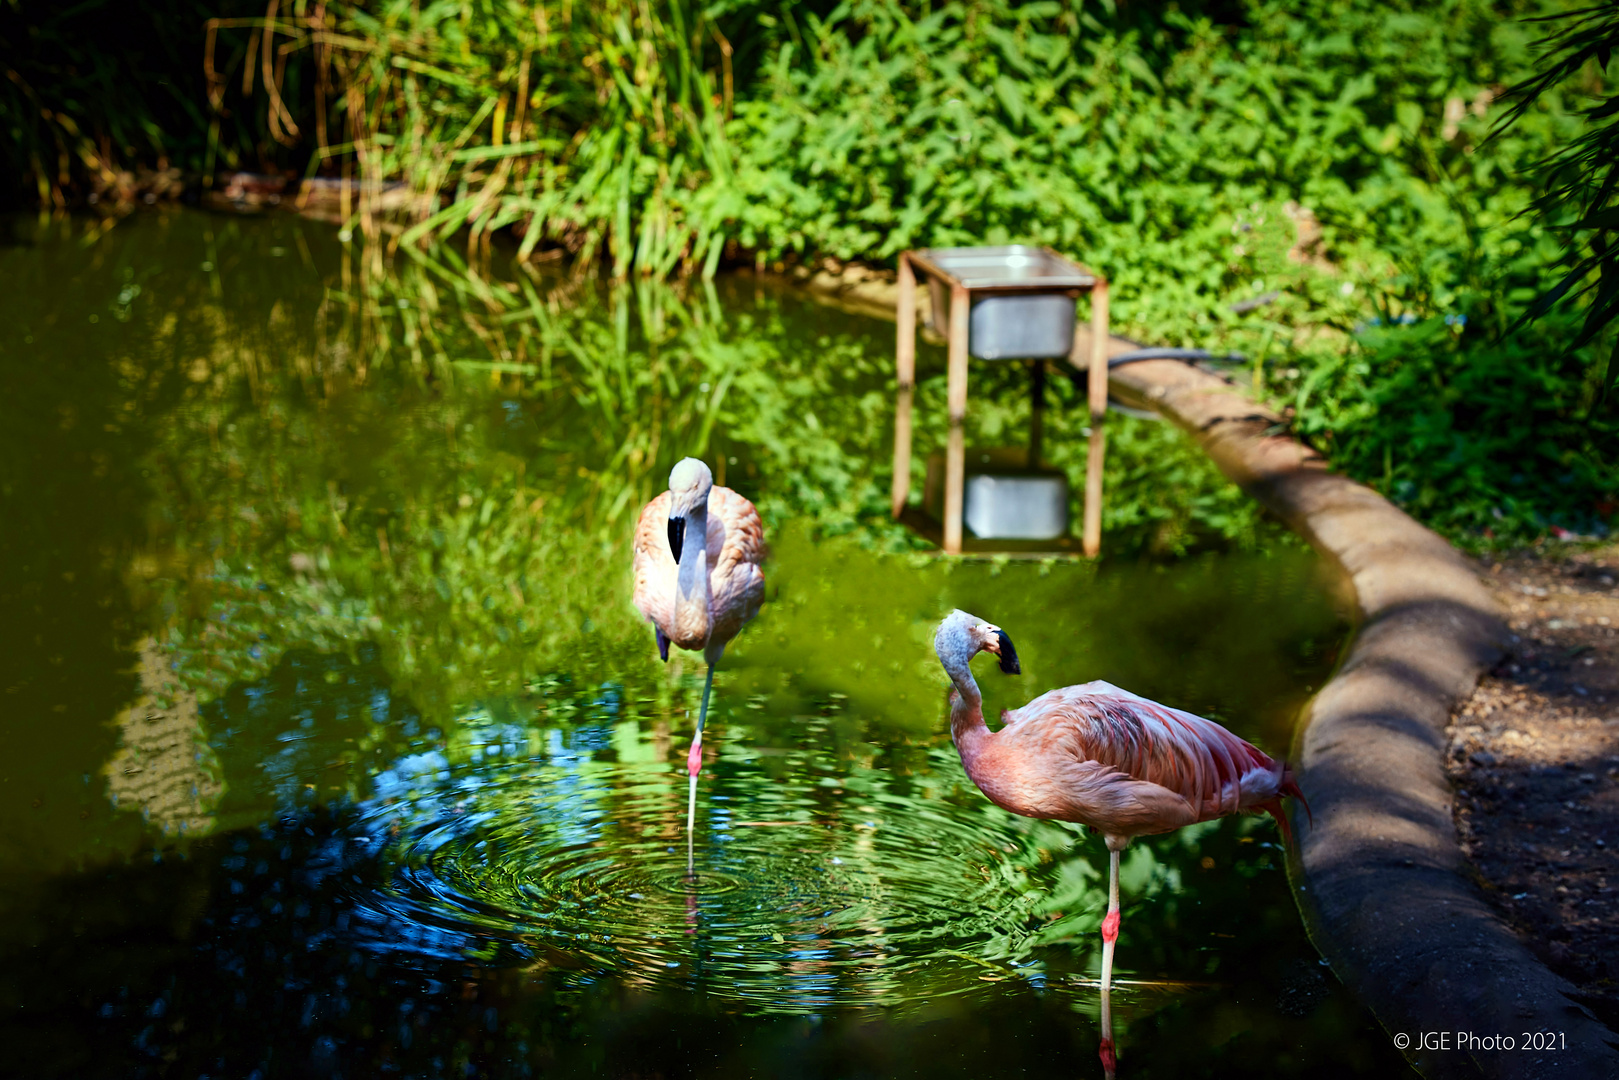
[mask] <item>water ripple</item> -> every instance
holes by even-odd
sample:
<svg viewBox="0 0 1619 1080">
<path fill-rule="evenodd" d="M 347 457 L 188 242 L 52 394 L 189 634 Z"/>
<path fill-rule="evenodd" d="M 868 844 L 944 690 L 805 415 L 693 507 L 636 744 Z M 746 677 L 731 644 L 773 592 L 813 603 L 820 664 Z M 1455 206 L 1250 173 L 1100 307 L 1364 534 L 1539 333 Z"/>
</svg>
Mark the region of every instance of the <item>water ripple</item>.
<svg viewBox="0 0 1619 1080">
<path fill-rule="evenodd" d="M 366 832 L 389 837 L 380 857 L 381 884 L 354 896 L 362 918 L 391 928 L 376 935 L 379 947 L 425 947 L 478 960 L 547 967 L 584 981 L 605 977 L 648 989 L 686 988 L 767 1011 L 800 1012 L 838 1005 L 890 1005 L 983 988 L 988 981 L 1040 977 L 1039 967 L 982 959 L 1030 937 L 1039 920 L 1019 835 L 999 812 L 970 799 L 958 805 L 936 791 L 902 797 L 886 790 L 887 778 L 871 772 L 832 780 L 774 778 L 752 765 L 728 763 L 705 774 L 694 873 L 687 874 L 684 835 L 685 776 L 670 765 L 580 763 L 542 762 L 483 763 L 474 770 L 407 769 L 366 810 Z"/>
</svg>

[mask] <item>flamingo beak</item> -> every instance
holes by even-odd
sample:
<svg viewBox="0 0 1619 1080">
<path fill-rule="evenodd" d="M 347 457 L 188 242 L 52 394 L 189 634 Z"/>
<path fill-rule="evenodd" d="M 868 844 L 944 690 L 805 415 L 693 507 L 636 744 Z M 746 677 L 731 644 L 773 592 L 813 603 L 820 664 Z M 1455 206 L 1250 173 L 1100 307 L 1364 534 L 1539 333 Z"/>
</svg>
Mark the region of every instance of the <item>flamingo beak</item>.
<svg viewBox="0 0 1619 1080">
<path fill-rule="evenodd" d="M 999 667 L 1002 672 L 1008 674 L 1021 674 L 1020 663 L 1014 646 L 1009 636 L 1003 631 L 998 628 L 993 628 L 994 640 L 993 645 L 985 646 L 999 657 Z"/>
<path fill-rule="evenodd" d="M 670 516 L 667 524 L 669 545 L 674 559 L 678 564 L 681 556 L 686 522 L 684 516 Z"/>
</svg>

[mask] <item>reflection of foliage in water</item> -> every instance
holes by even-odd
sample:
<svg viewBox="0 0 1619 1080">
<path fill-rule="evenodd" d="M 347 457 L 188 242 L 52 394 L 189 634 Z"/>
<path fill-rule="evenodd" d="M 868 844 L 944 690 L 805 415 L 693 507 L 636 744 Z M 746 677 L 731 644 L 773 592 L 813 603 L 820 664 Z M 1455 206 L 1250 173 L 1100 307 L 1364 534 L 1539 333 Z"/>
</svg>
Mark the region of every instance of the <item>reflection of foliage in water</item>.
<svg viewBox="0 0 1619 1080">
<path fill-rule="evenodd" d="M 551 688 L 544 715 L 510 701 L 461 715 L 454 734 L 439 730 L 389 687 L 375 652 L 362 649 L 357 662 L 299 653 L 285 658 L 263 680 L 238 686 L 207 709 L 215 749 L 234 782 L 220 813 L 230 828 L 337 815 L 329 849 L 310 869 L 333 878 L 338 904 L 353 917 L 337 938 L 370 955 L 413 966 L 470 958 L 489 968 L 551 969 L 555 984 L 581 990 L 605 977 L 650 991 L 697 989 L 752 1012 L 918 1005 L 953 994 L 983 1001 L 1013 983 L 1084 1001 L 1098 964 L 1095 930 L 1105 901 L 1102 847 L 1065 826 L 1018 819 L 985 802 L 965 779 L 947 742 L 916 750 L 903 770 L 838 730 L 840 707 L 789 720 L 761 713 L 730 723 L 709 778 L 695 886 L 683 875 L 683 775 L 669 764 L 666 733 L 643 730 L 636 707 L 609 690 Z M 1283 889 L 1268 823 L 1250 819 L 1202 826 L 1136 845 L 1124 863 L 1133 970 L 1181 981 L 1235 977 L 1232 959 L 1297 928 L 1285 902 L 1232 923 L 1233 896 Z M 1126 991 L 1125 1012 L 1143 1018 L 1162 1004 L 1151 988 Z M 1230 942 L 1216 951 L 1204 947 L 1211 933 Z"/>
<path fill-rule="evenodd" d="M 296 222 L 224 223 L 187 216 L 136 220 L 82 249 L 66 234 L 26 252 L 4 251 L 41 341 L 28 371 L 91 370 L 80 353 L 111 358 L 92 433 L 59 429 L 58 382 L 39 376 L 8 402 L 51 451 L 83 438 L 110 479 L 43 500 L 53 510 L 85 505 L 100 531 L 49 565 L 52 578 L 99 573 L 117 615 L 100 637 L 63 631 L 27 657 L 79 684 L 116 666 L 101 641 L 155 635 L 180 684 L 153 685 L 194 713 L 223 782 L 207 837 L 188 830 L 186 856 L 97 876 L 47 879 L 1 948 L 0 999 L 42 1001 L 108 1034 L 95 1048 L 109 1075 L 130 1075 L 129 1061 L 243 1075 L 288 1053 L 325 1065 L 466 1060 L 463 1035 L 514 1074 L 544 1053 L 578 1062 L 574 1029 L 599 1032 L 633 1014 L 636 1033 L 674 1028 L 682 1002 L 712 986 L 661 938 L 588 974 L 590 949 L 507 932 L 591 877 L 543 876 L 601 861 L 619 875 L 683 865 L 681 756 L 696 679 L 669 677 L 627 604 L 624 547 L 634 509 L 710 421 L 708 455 L 773 521 L 772 600 L 725 659 L 703 822 L 709 855 L 751 849 L 722 872 L 791 871 L 697 901 L 711 950 L 745 930 L 762 932 L 736 949 L 763 990 L 887 1002 L 935 992 L 913 1015 L 999 1036 L 1035 1029 L 1007 1000 L 1043 1013 L 1069 1046 L 1090 1001 L 1102 850 L 1058 827 L 1011 819 L 966 780 L 943 731 L 942 682 L 927 639 L 940 610 L 957 604 L 1015 627 L 1028 675 L 985 680 L 991 714 L 1047 686 L 1101 676 L 1220 718 L 1274 750 L 1342 632 L 1304 551 L 1216 555 L 1169 564 L 935 562 L 884 521 L 888 332 L 738 285 L 712 302 L 655 290 L 574 298 L 489 277 L 521 307 L 430 290 L 421 264 L 388 278 L 359 274 Z M 1145 842 L 1128 862 L 1127 963 L 1134 970 L 1270 993 L 1282 964 L 1310 957 L 1262 822 L 1248 820 Z M 1340 998 L 1305 1021 L 1245 1004 L 1241 1021 L 1271 1061 L 1303 1044 L 1366 1047 L 1365 1018 Z M 1118 1003 L 1144 1054 L 1227 1012 L 1228 992 L 1177 988 Z M 136 693 L 129 677 L 124 698 L 94 697 L 25 747 L 78 746 Z M 1017 427 L 1022 389 L 1000 368 L 975 395 L 983 439 Z M 108 813 L 92 822 L 100 853 L 165 843 Z M 407 883 L 425 867 L 486 908 L 476 917 Z M 806 904 L 751 910 L 786 885 Z M 830 893 L 850 903 L 840 920 L 807 903 Z M 37 549 L 51 548 L 52 524 L 34 522 Z M 630 1011 L 614 994 L 658 990 Z M 110 515 L 107 494 L 126 492 L 129 513 Z M 633 908 L 625 921 L 640 935 L 655 921 Z M 755 814 L 814 827 L 745 825 Z M 648 1053 L 663 1068 L 690 1047 Z M 895 1041 L 915 1029 L 889 1016 Z"/>
<path fill-rule="evenodd" d="M 628 538 L 635 513 L 680 455 L 699 452 L 714 462 L 719 478 L 757 499 L 774 534 L 799 521 L 821 534 L 852 533 L 862 545 L 895 550 L 916 542 L 886 518 L 891 330 L 733 282 L 726 293 L 683 295 L 657 284 L 607 295 L 566 283 L 472 274 L 446 253 L 444 263 L 416 257 L 381 277 L 342 261 L 305 331 L 296 312 L 310 295 L 252 275 L 212 289 L 254 294 L 248 309 L 200 304 L 216 334 L 205 356 L 184 362 L 191 387 L 165 416 L 152 460 L 163 543 L 142 565 L 176 591 L 166 602 L 188 617 L 170 628 L 170 646 L 200 653 L 183 668 L 214 691 L 262 670 L 270 652 L 294 643 L 325 650 L 380 639 L 395 673 L 425 705 L 475 700 L 494 682 L 509 685 L 606 656 L 641 656 L 644 632 L 625 601 Z M 1177 433 L 1127 418 L 1117 424 L 1109 500 L 1110 543 L 1178 547 L 1212 536 L 1257 544 L 1256 513 Z M 986 369 L 974 401 L 978 442 L 1017 440 L 1028 409 L 1017 369 Z M 1049 415 L 1051 456 L 1077 478 L 1084 452 L 1080 409 Z M 146 364 L 169 365 L 187 343 L 158 289 L 148 288 L 155 335 Z M 943 441 L 942 373 L 923 381 L 923 441 Z M 232 222 L 234 258 L 247 263 L 270 236 Z M 131 382 L 152 382 L 158 371 L 127 360 Z M 182 218 L 159 227 L 181 241 L 193 224 Z M 278 223 L 308 250 L 300 223 Z M 652 667 L 631 665 L 631 678 L 648 679 Z M 212 239 L 216 267 L 227 245 Z"/>
</svg>

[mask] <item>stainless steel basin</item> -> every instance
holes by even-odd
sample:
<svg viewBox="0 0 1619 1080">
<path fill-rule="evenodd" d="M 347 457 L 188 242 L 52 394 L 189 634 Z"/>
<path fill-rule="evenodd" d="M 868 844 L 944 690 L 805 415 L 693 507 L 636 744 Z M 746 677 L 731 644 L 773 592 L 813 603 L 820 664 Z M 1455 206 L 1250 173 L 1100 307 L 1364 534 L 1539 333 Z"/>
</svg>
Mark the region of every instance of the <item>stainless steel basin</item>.
<svg viewBox="0 0 1619 1080">
<path fill-rule="evenodd" d="M 926 249 L 913 256 L 914 264 L 927 273 L 932 305 L 934 329 L 944 334 L 948 325 L 949 292 L 945 284 L 961 284 L 971 291 L 968 354 L 981 359 L 1026 358 L 1032 359 L 1065 358 L 1072 349 L 1077 291 L 1094 285 L 1095 276 L 1046 248 L 1022 245 L 984 247 Z"/>
</svg>

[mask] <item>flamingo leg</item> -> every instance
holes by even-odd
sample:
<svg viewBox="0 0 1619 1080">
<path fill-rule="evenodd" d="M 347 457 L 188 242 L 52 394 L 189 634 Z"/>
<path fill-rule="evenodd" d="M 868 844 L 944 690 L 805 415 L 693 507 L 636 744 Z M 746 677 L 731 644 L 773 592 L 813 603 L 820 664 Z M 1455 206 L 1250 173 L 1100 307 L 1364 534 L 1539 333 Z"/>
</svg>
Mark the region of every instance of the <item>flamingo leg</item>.
<svg viewBox="0 0 1619 1080">
<path fill-rule="evenodd" d="M 693 844 L 697 783 L 702 761 L 702 736 L 713 683 L 714 665 L 709 662 L 695 736 L 688 754 L 688 768 L 689 780 L 687 829 L 688 845 L 688 875 L 694 870 L 694 855 Z"/>
<path fill-rule="evenodd" d="M 1108 909 L 1101 926 L 1103 942 L 1103 954 L 1101 983 L 1102 1037 L 1099 1048 L 1099 1056 L 1104 1067 L 1104 1075 L 1110 1080 L 1115 1074 L 1116 1060 L 1113 1036 L 1110 1002 L 1111 977 L 1114 953 L 1120 924 L 1119 879 L 1120 852 L 1109 847 L 1110 874 Z"/>
<path fill-rule="evenodd" d="M 711 661 L 707 666 L 707 670 L 697 729 L 699 740 L 706 720 L 706 714 L 709 703 L 714 677 L 714 665 Z"/>
<path fill-rule="evenodd" d="M 695 811 L 696 785 L 696 776 L 692 775 L 690 779 L 689 787 L 688 820 L 687 838 L 688 844 L 688 879 L 694 874 L 694 839 L 692 827 Z"/>
<path fill-rule="evenodd" d="M 1104 993 L 1110 988 L 1112 968 L 1115 946 L 1121 922 L 1119 892 L 1119 876 L 1120 854 L 1118 850 L 1110 850 L 1109 906 L 1101 927 L 1103 941 L 1102 986 Z"/>
</svg>

